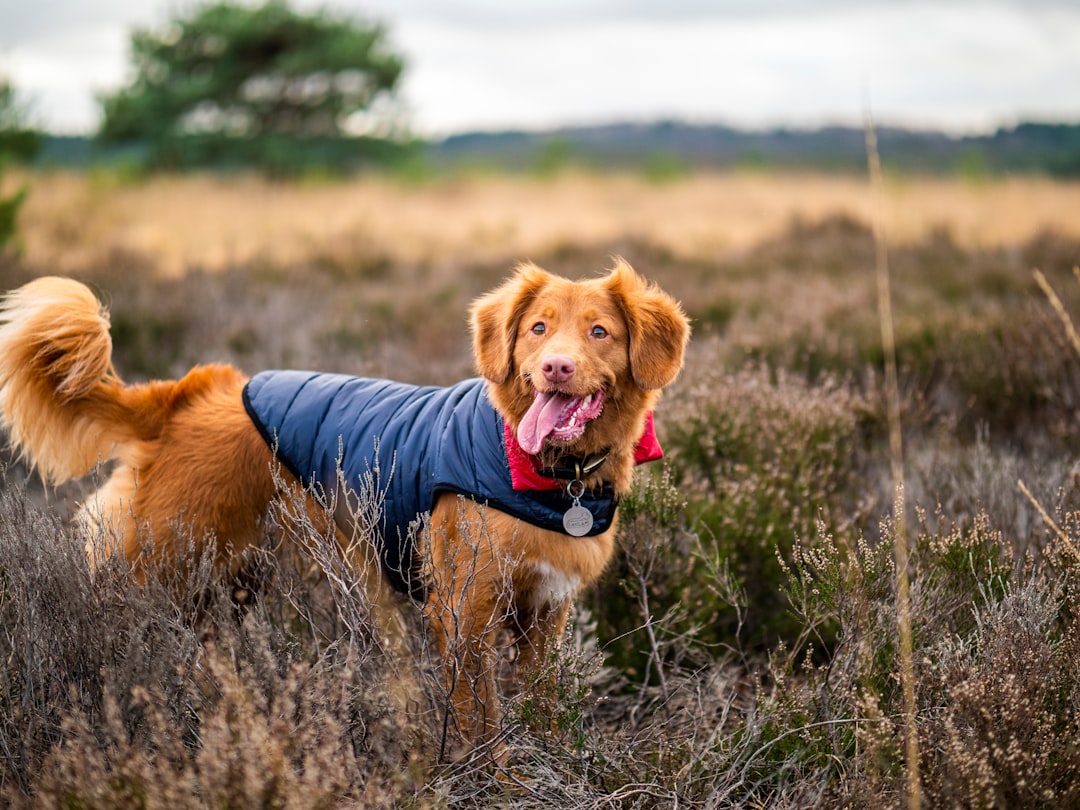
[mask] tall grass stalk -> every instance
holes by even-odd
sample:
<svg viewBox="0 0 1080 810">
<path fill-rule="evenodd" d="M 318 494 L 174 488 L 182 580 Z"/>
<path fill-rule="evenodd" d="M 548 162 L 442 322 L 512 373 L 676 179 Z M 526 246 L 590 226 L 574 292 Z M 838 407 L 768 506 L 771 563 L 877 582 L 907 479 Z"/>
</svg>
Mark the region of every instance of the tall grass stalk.
<svg viewBox="0 0 1080 810">
<path fill-rule="evenodd" d="M 885 200 L 883 176 L 875 128 L 868 112 L 865 125 L 865 137 L 870 181 L 874 199 L 873 228 L 879 315 L 885 371 L 885 386 L 890 462 L 895 501 L 894 555 L 896 566 L 896 592 L 901 684 L 904 704 L 905 754 L 908 807 L 917 810 L 921 805 L 921 786 L 920 781 L 910 589 L 908 569 L 909 546 L 905 522 L 904 475 L 901 411 L 887 246 L 885 231 Z"/>
<path fill-rule="evenodd" d="M 1045 276 L 1039 269 L 1034 269 L 1033 274 L 1038 285 L 1047 297 L 1055 311 L 1061 320 L 1070 342 L 1080 356 L 1080 337 L 1072 320 L 1060 299 L 1047 280 Z M 1074 273 L 1080 281 L 1080 267 L 1074 267 Z"/>
<path fill-rule="evenodd" d="M 1062 323 L 1065 333 L 1076 352 L 1080 357 L 1080 336 L 1072 319 L 1061 300 L 1041 271 L 1036 268 L 1032 271 L 1036 282 L 1046 296 Z M 1019 479 L 1016 484 L 1040 515 L 1043 521 L 1060 541 L 1065 551 L 1075 559 L 1080 559 L 1080 553 L 1074 545 L 1031 492 L 1023 480 Z M 1080 267 L 1074 267 L 1074 274 L 1080 282 Z"/>
<path fill-rule="evenodd" d="M 1039 501 L 1033 494 L 1022 479 L 1018 479 L 1016 484 L 1039 514 L 1043 521 L 1061 543 L 1063 550 L 1076 560 L 1080 560 L 1080 553 L 1066 534 L 1053 519 Z"/>
</svg>

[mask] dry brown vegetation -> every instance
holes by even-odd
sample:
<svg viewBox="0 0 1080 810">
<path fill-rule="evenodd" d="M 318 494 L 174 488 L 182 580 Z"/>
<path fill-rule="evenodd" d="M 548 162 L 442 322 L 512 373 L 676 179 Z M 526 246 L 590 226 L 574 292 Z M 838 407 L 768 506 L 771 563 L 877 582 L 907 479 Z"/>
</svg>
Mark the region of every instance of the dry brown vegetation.
<svg viewBox="0 0 1080 810">
<path fill-rule="evenodd" d="M 432 264 L 538 258 L 565 246 L 614 244 L 627 239 L 643 242 L 683 260 L 715 261 L 731 251 L 753 248 L 798 223 L 811 226 L 841 214 L 866 224 L 873 207 L 867 183 L 858 177 L 753 172 L 700 174 L 661 183 L 636 174 L 604 175 L 568 171 L 549 177 L 469 174 L 410 183 L 382 177 L 366 177 L 339 183 L 282 184 L 253 177 L 157 177 L 130 183 L 104 172 L 90 176 L 57 172 L 33 178 L 34 195 L 27 201 L 20 224 L 25 259 L 67 274 L 130 256 L 143 258 L 158 272 L 174 275 L 196 268 L 213 271 L 248 263 L 297 264 L 320 258 L 350 260 L 365 256 L 391 261 Z M 1080 236 L 1080 184 L 1025 178 L 969 183 L 939 179 L 894 177 L 888 181 L 887 229 L 895 243 L 914 244 L 942 228 L 963 248 L 1017 248 L 1044 230 L 1071 237 Z"/>
<path fill-rule="evenodd" d="M 441 695 L 432 680 L 408 712 L 390 698 L 399 679 L 346 577 L 326 578 L 317 537 L 305 557 L 266 555 L 270 575 L 251 609 L 238 615 L 205 568 L 139 587 L 119 562 L 90 578 L 77 535 L 60 520 L 85 487 L 47 494 L 14 461 L 5 473 L 0 505 L 0 797 L 13 806 L 116 807 L 683 807 L 899 807 L 907 802 L 892 543 L 895 526 L 888 458 L 868 188 L 862 179 L 762 173 L 693 176 L 657 183 L 638 177 L 564 173 L 551 177 L 465 176 L 409 182 L 384 177 L 286 186 L 249 178 L 165 177 L 134 181 L 108 175 L 31 175 L 19 253 L 0 258 L 0 287 L 11 288 L 38 274 L 64 272 L 92 283 L 111 303 L 118 368 L 125 377 L 176 376 L 193 363 L 225 359 L 249 371 L 274 366 L 309 367 L 444 384 L 471 373 L 465 322 L 466 304 L 525 258 L 572 276 L 593 274 L 618 253 L 685 302 L 697 330 L 685 373 L 660 406 L 658 424 L 668 460 L 646 472 L 623 508 L 622 551 L 600 586 L 580 599 L 575 623 L 553 661 L 553 690 L 507 704 L 505 737 L 514 753 L 505 771 L 440 761 Z M 937 179 L 891 178 L 886 187 L 904 429 L 918 741 L 924 807 L 1072 807 L 1080 784 L 1080 475 L 1076 466 L 1080 359 L 1031 272 L 1040 268 L 1072 314 L 1079 315 L 1080 185 L 1021 178 L 972 184 Z M 421 622 L 407 606 L 413 670 L 430 671 Z M 1016 484 L 1021 479 L 1055 525 L 1053 529 Z"/>
</svg>

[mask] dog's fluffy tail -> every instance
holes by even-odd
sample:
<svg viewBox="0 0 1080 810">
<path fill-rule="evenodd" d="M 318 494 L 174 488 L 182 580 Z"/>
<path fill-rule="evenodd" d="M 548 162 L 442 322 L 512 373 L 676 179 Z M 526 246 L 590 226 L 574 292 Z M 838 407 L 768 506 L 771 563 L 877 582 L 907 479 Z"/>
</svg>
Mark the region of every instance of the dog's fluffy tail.
<svg viewBox="0 0 1080 810">
<path fill-rule="evenodd" d="M 145 435 L 151 425 L 134 413 L 125 396 L 125 388 L 112 367 L 108 312 L 85 285 L 70 279 L 43 276 L 6 295 L 0 304 L 0 413 L 13 445 L 39 472 L 47 482 L 55 484 L 85 475 L 94 465 L 113 456 L 115 448 Z"/>
</svg>

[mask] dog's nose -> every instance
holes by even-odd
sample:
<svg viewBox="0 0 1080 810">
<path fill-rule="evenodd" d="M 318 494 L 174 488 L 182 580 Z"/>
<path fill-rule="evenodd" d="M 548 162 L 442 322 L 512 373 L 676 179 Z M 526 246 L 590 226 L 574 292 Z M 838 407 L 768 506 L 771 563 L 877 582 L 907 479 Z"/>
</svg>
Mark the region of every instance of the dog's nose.
<svg viewBox="0 0 1080 810">
<path fill-rule="evenodd" d="M 550 355 L 544 358 L 542 365 L 542 371 L 545 378 L 548 382 L 555 384 L 567 382 L 573 376 L 576 367 L 573 358 L 563 355 Z"/>
</svg>

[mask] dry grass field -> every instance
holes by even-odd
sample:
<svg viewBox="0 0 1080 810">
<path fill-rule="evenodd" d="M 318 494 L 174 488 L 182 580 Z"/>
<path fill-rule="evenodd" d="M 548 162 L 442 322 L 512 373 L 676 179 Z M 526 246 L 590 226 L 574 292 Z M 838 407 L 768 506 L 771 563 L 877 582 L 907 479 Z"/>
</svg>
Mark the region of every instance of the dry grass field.
<svg viewBox="0 0 1080 810">
<path fill-rule="evenodd" d="M 810 225 L 841 214 L 868 223 L 872 208 L 868 184 L 858 177 L 753 172 L 700 174 L 659 183 L 631 173 L 615 176 L 566 171 L 553 177 L 471 175 L 410 183 L 375 177 L 344 182 L 286 185 L 256 178 L 162 177 L 127 184 L 108 175 L 51 174 L 34 178 L 34 192 L 21 220 L 26 260 L 67 273 L 104 263 L 117 254 L 145 257 L 159 272 L 174 276 L 191 268 L 214 270 L 258 261 L 287 265 L 322 255 L 376 254 L 395 262 L 461 263 L 541 256 L 567 245 L 602 245 L 628 239 L 647 243 L 685 260 L 714 261 L 731 252 L 749 249 L 787 230 L 795 221 Z M 1080 237 L 1080 184 L 1027 178 L 967 183 L 944 179 L 893 178 L 888 184 L 887 229 L 896 243 L 916 243 L 937 229 L 946 228 L 960 246 L 975 249 L 1019 246 L 1044 230 Z"/>
<path fill-rule="evenodd" d="M 579 601 L 575 623 L 552 660 L 552 692 L 507 701 L 505 737 L 514 753 L 504 769 L 442 761 L 439 687 L 426 681 L 424 703 L 404 711 L 389 699 L 396 675 L 349 583 L 320 576 L 329 552 L 266 559 L 269 574 L 252 608 L 239 616 L 204 565 L 139 586 L 119 561 L 90 577 L 76 532 L 62 521 L 89 485 L 45 493 L 17 459 L 7 459 L 0 487 L 0 800 L 13 807 L 732 807 L 908 807 L 893 540 L 898 530 L 890 471 L 869 188 L 863 178 L 754 172 L 649 178 L 568 171 L 549 176 L 477 174 L 409 180 L 389 176 L 287 184 L 239 176 L 125 178 L 107 172 L 31 174 L 16 250 L 0 257 L 3 290 L 45 273 L 68 273 L 92 284 L 111 305 L 118 371 L 130 380 L 181 374 L 194 362 L 229 361 L 248 371 L 288 365 L 444 384 L 472 373 L 465 319 L 467 304 L 525 258 L 571 276 L 593 275 L 619 254 L 682 300 L 696 327 L 687 367 L 656 415 L 667 460 L 641 473 L 634 495 L 623 504 L 620 552 L 603 582 Z M 1080 318 L 1080 185 L 1026 177 L 980 181 L 892 176 L 884 186 L 904 440 L 907 572 L 911 583 L 919 794 L 924 807 L 1075 807 L 1080 801 L 1080 356 L 1032 273 L 1040 268 L 1072 316 Z M 403 605 L 417 642 L 410 654 L 417 671 L 431 671 L 420 619 Z"/>
</svg>

